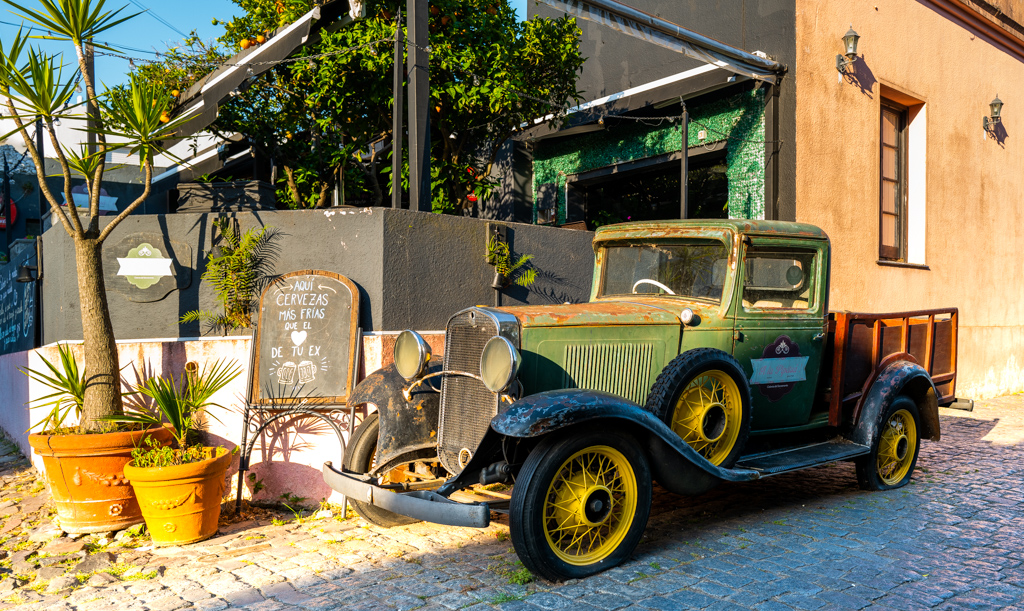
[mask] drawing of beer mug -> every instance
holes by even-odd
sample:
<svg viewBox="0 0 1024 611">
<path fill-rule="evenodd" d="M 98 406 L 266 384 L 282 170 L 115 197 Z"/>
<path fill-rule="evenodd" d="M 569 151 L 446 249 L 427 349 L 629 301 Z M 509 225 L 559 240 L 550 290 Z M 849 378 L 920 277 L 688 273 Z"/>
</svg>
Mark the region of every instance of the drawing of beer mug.
<svg viewBox="0 0 1024 611">
<path fill-rule="evenodd" d="M 277 373 L 280 384 L 289 385 L 294 383 L 296 368 L 295 363 L 289 361 L 284 363 L 278 370 Z"/>
<path fill-rule="evenodd" d="M 302 384 L 313 382 L 315 378 L 315 366 L 312 361 L 303 361 L 298 365 L 299 383 Z"/>
</svg>

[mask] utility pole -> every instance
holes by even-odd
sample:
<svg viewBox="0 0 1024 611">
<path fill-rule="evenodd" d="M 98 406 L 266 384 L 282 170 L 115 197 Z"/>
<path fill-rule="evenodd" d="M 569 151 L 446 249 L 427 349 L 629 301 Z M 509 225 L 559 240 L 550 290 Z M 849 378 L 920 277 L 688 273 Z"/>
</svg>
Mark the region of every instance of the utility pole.
<svg viewBox="0 0 1024 611">
<path fill-rule="evenodd" d="M 40 237 L 44 230 L 43 223 L 43 217 L 47 208 L 47 203 L 43 192 L 42 185 L 45 178 L 45 167 L 38 167 L 36 171 L 38 186 L 37 193 L 39 217 L 39 230 Z M 44 128 L 42 118 L 36 120 L 36 148 L 41 162 L 45 166 L 45 155 L 43 133 Z"/>
<path fill-rule="evenodd" d="M 90 103 L 87 107 L 87 134 L 87 149 L 90 154 L 94 154 L 97 149 L 97 139 L 96 135 L 92 130 L 97 126 L 96 115 L 99 110 Z M 85 60 L 89 75 L 88 87 L 95 91 L 95 79 L 94 48 L 92 44 L 88 42 L 84 45 Z M 87 177 L 87 182 L 92 178 Z M 74 205 L 70 201 L 68 205 Z"/>
<path fill-rule="evenodd" d="M 392 119 L 393 139 L 392 144 L 392 207 L 397 209 L 402 208 L 402 192 L 403 134 L 404 67 L 404 39 L 402 27 L 401 8 L 397 7 L 396 30 L 394 48 L 393 108 Z"/>
<path fill-rule="evenodd" d="M 6 155 L 4 155 L 3 162 L 3 168 L 2 187 L 0 187 L 0 200 L 2 204 L 5 222 L 5 230 L 4 253 L 10 263 L 10 248 L 13 220 L 10 191 L 10 184 L 9 180 L 10 176 L 9 167 Z"/>
<path fill-rule="evenodd" d="M 691 217 L 691 211 L 689 210 L 688 191 L 688 175 L 689 171 L 688 150 L 689 116 L 685 102 L 681 102 L 681 156 L 681 192 L 680 209 L 681 219 L 687 219 Z"/>
<path fill-rule="evenodd" d="M 410 186 L 410 209 L 429 212 L 432 210 L 430 191 L 430 128 L 428 111 L 429 105 L 429 55 L 427 50 L 429 43 L 429 0 L 407 0 L 407 20 L 409 32 L 409 48 L 407 61 L 409 80 L 409 142 Z"/>
</svg>

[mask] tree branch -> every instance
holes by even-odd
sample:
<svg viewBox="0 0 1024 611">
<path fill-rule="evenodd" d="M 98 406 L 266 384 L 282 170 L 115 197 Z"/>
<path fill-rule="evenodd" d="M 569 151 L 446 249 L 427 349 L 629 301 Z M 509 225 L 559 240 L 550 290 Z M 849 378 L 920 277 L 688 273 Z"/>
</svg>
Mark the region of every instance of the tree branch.
<svg viewBox="0 0 1024 611">
<path fill-rule="evenodd" d="M 37 177 L 40 188 L 51 207 L 51 214 L 57 216 L 64 227 L 69 236 L 75 236 L 75 232 L 67 216 L 56 201 L 45 180 L 45 165 L 40 153 L 36 148 L 29 137 L 23 120 L 16 112 L 11 98 L 7 95 L 6 104 L 9 115 L 14 121 L 20 132 L 36 168 Z"/>
<path fill-rule="evenodd" d="M 126 208 L 111 220 L 102 231 L 97 239 L 97 244 L 102 244 L 113 230 L 118 225 L 147 199 L 151 191 L 151 187 L 153 171 L 153 163 L 151 157 L 147 157 L 144 163 L 145 185 L 143 193 Z"/>
<path fill-rule="evenodd" d="M 64 192 L 71 220 L 75 229 L 80 236 L 84 238 L 85 234 L 73 198 L 69 164 L 57 139 L 52 122 L 44 122 L 54 148 L 61 166 L 64 179 Z"/>
</svg>

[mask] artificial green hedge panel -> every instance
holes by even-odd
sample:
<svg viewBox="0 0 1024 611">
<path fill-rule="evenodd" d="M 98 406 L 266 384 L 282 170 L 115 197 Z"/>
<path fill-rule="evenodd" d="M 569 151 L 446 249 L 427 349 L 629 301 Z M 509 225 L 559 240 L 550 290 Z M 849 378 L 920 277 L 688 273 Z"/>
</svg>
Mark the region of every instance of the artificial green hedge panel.
<svg viewBox="0 0 1024 611">
<path fill-rule="evenodd" d="M 728 215 L 732 218 L 764 219 L 764 95 L 762 89 L 755 89 L 699 106 L 688 106 L 691 122 L 688 138 L 689 148 L 727 140 L 727 176 L 729 184 Z M 565 176 L 589 171 L 625 162 L 652 157 L 681 150 L 681 123 L 664 121 L 659 126 L 637 122 L 617 122 L 606 130 L 541 144 L 535 154 L 533 187 L 535 203 L 540 186 L 555 184 L 558 201 L 558 222 L 565 221 Z M 706 131 L 706 139 L 697 139 L 700 130 Z"/>
</svg>

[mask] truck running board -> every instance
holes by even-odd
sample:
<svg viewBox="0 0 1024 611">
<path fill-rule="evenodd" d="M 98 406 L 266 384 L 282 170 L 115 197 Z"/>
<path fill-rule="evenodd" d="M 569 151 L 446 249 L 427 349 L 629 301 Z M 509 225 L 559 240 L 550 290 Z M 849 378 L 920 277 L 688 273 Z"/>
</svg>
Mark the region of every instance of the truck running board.
<svg viewBox="0 0 1024 611">
<path fill-rule="evenodd" d="M 826 442 L 804 446 L 792 447 L 759 454 L 741 457 L 734 468 L 747 469 L 758 471 L 762 476 L 767 476 L 804 469 L 820 465 L 849 459 L 870 453 L 869 446 L 857 444 L 843 438 L 837 438 Z"/>
</svg>

